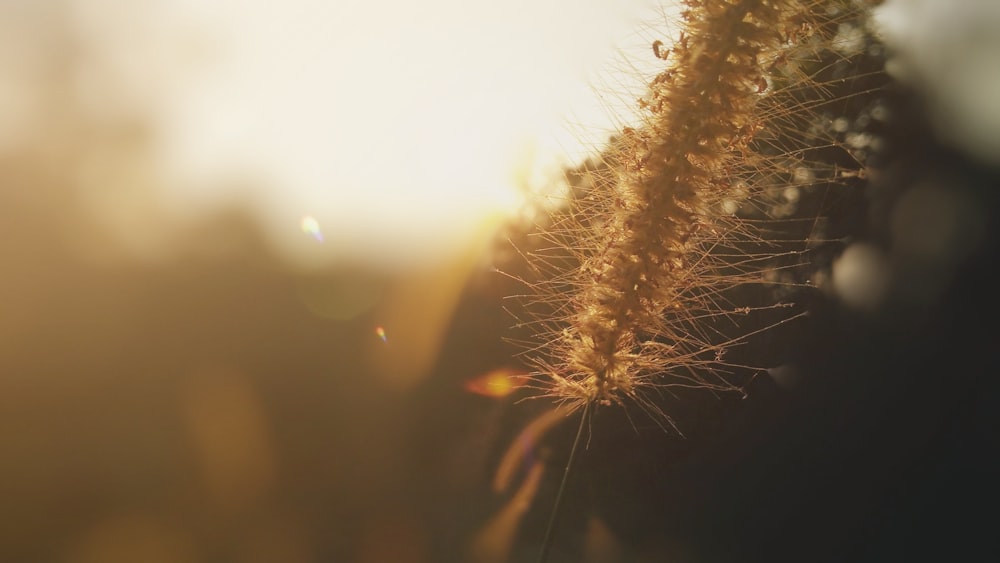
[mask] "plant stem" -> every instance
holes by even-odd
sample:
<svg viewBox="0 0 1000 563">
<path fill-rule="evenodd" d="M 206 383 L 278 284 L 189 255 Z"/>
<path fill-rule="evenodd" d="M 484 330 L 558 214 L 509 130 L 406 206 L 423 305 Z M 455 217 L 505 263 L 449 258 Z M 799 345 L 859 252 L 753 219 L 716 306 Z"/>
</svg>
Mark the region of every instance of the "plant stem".
<svg viewBox="0 0 1000 563">
<path fill-rule="evenodd" d="M 556 497 L 552 511 L 549 519 L 539 555 L 538 563 L 546 563 L 552 542 L 552 536 L 561 506 L 565 490 L 569 479 L 583 431 L 589 413 L 590 405 L 590 401 L 584 405 L 577 431 L 558 491 Z"/>
</svg>

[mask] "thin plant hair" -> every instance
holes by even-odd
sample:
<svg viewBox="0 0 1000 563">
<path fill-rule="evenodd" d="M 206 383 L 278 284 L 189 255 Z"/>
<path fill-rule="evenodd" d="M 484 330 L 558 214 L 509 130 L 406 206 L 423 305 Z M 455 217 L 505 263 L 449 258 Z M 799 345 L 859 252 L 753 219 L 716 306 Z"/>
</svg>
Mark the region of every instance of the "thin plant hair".
<svg viewBox="0 0 1000 563">
<path fill-rule="evenodd" d="M 668 47 L 663 38 L 652 41 L 650 55 L 663 62 L 663 70 L 652 79 L 639 103 L 642 125 L 624 128 L 596 159 L 571 172 L 565 205 L 551 214 L 527 248 L 517 249 L 526 259 L 534 277 L 521 279 L 531 291 L 518 297 L 517 328 L 531 336 L 511 339 L 524 347 L 521 356 L 533 367 L 533 388 L 573 411 L 585 406 L 638 404 L 664 426 L 679 432 L 676 421 L 656 404 L 661 393 L 685 387 L 721 392 L 739 391 L 746 366 L 728 361 L 727 353 L 757 334 L 801 316 L 786 301 L 748 304 L 733 302 L 733 289 L 747 285 L 805 285 L 782 273 L 806 261 L 807 246 L 821 236 L 821 218 L 813 217 L 806 243 L 793 248 L 779 234 L 803 189 L 863 179 L 865 171 L 860 153 L 837 138 L 825 109 L 832 99 L 828 68 L 857 55 L 865 42 L 857 40 L 872 2 L 845 0 L 685 0 L 677 39 Z M 789 309 L 788 314 L 763 326 L 741 329 L 756 312 Z M 841 146 L 850 165 L 810 160 L 812 154 Z"/>
<path fill-rule="evenodd" d="M 798 209 L 804 192 L 864 184 L 869 136 L 852 130 L 838 107 L 876 99 L 882 64 L 862 65 L 876 41 L 866 25 L 874 0 L 684 0 L 676 38 L 653 38 L 649 54 L 663 65 L 637 103 L 642 116 L 640 125 L 622 128 L 597 157 L 568 172 L 565 204 L 548 215 L 517 252 L 527 260 L 529 275 L 517 277 L 530 291 L 515 297 L 518 337 L 511 337 L 532 369 L 532 398 L 550 397 L 564 416 L 577 411 L 581 418 L 545 532 L 538 561 L 546 561 L 583 428 L 598 407 L 638 405 L 666 430 L 680 431 L 673 415 L 661 407 L 662 394 L 684 389 L 703 389 L 718 393 L 740 391 L 761 369 L 730 358 L 730 353 L 755 337 L 807 314 L 782 297 L 810 284 L 794 272 L 809 264 L 808 252 L 824 239 L 824 218 Z M 772 301 L 739 302 L 738 289 L 750 286 L 771 288 Z"/>
</svg>

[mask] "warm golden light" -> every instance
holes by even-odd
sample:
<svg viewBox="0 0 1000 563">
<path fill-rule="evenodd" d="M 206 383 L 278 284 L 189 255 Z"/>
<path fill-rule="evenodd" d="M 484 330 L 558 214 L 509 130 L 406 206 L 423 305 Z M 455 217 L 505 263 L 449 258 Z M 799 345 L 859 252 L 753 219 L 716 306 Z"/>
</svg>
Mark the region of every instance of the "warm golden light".
<svg viewBox="0 0 1000 563">
<path fill-rule="evenodd" d="M 531 382 L 528 374 L 505 368 L 499 368 L 468 380 L 464 384 L 465 390 L 475 394 L 493 398 L 503 398 Z"/>
<path fill-rule="evenodd" d="M 395 263 L 419 261 L 461 247 L 465 238 L 499 215 L 510 215 L 522 205 L 525 192 L 535 189 L 614 127 L 613 103 L 598 99 L 592 74 L 606 64 L 652 2 L 528 2 L 391 1 L 374 3 L 303 0 L 279 5 L 261 0 L 237 2 L 75 0 L 74 21 L 88 55 L 78 74 L 76 94 L 87 111 L 107 119 L 138 115 L 151 124 L 152 164 L 161 183 L 158 209 L 181 219 L 233 202 L 258 214 L 281 253 L 310 268 L 346 257 Z M 121 205 L 118 198 L 105 197 L 100 206 Z M 640 85 L 645 76 L 630 77 Z"/>
</svg>

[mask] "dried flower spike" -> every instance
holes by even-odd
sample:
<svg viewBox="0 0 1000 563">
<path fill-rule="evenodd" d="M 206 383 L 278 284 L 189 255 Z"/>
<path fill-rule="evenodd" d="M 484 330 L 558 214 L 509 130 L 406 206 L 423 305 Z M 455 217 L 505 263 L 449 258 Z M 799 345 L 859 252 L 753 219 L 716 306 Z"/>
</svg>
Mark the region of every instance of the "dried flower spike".
<svg viewBox="0 0 1000 563">
<path fill-rule="evenodd" d="M 735 340 L 720 338 L 706 327 L 705 320 L 746 311 L 725 302 L 721 292 L 738 284 L 762 280 L 765 260 L 754 256 L 735 257 L 718 253 L 737 235 L 744 238 L 764 237 L 749 222 L 738 219 L 732 210 L 760 195 L 796 184 L 789 177 L 803 151 L 791 146 L 781 155 L 760 134 L 802 124 L 795 117 L 823 104 L 826 91 L 806 73 L 796 76 L 802 62 L 820 50 L 830 50 L 836 34 L 828 31 L 834 18 L 855 19 L 864 6 L 846 1 L 799 2 L 780 0 L 687 0 L 680 39 L 668 50 L 658 41 L 653 43 L 654 54 L 669 66 L 650 83 L 648 95 L 639 103 L 646 110 L 644 126 L 625 129 L 603 164 L 607 175 L 593 174 L 586 191 L 545 232 L 553 247 L 534 254 L 544 269 L 546 257 L 571 255 L 574 267 L 537 286 L 550 310 L 538 320 L 544 344 L 533 349 L 536 375 L 551 395 L 571 405 L 621 403 L 628 399 L 648 403 L 641 389 L 677 386 L 733 390 L 734 384 L 721 375 L 725 351 Z"/>
</svg>

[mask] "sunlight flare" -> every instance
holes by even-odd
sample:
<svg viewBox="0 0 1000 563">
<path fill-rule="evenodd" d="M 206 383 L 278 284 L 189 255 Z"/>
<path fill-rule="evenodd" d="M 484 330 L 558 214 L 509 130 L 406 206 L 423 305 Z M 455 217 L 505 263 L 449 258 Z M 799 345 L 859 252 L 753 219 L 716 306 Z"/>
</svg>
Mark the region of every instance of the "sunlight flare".
<svg viewBox="0 0 1000 563">
<path fill-rule="evenodd" d="M 529 193 L 596 142 L 579 134 L 581 128 L 594 132 L 615 128 L 608 103 L 596 99 L 592 74 L 610 59 L 651 2 L 485 2 L 327 2 L 304 0 L 278 5 L 260 0 L 211 2 L 151 0 L 118 11 L 119 0 L 76 0 L 76 21 L 91 57 L 80 71 L 80 93 L 92 113 L 107 116 L 126 110 L 146 115 L 152 123 L 153 162 L 166 187 L 159 196 L 163 208 L 183 218 L 235 203 L 257 214 L 276 248 L 299 265 L 315 266 L 345 257 L 397 263 L 419 261 L 454 248 L 485 222 L 516 213 Z"/>
</svg>

